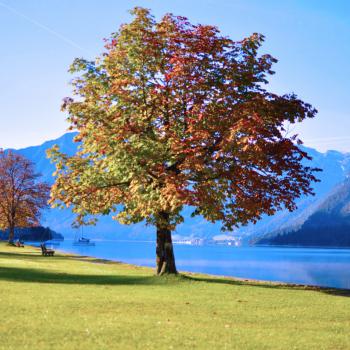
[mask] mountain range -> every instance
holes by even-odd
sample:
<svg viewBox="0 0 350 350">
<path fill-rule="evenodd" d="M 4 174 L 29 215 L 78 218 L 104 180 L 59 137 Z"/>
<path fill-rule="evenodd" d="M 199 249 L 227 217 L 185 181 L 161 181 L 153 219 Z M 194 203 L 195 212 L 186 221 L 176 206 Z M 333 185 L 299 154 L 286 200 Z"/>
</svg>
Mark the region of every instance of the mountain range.
<svg viewBox="0 0 350 350">
<path fill-rule="evenodd" d="M 315 246 L 338 247 L 350 247 L 350 179 L 348 178 L 334 188 L 329 195 L 325 197 L 321 203 L 317 207 L 299 227 L 291 227 L 286 230 L 277 230 L 257 240 L 256 244 L 299 246 Z"/>
<path fill-rule="evenodd" d="M 350 170 L 350 154 L 333 151 L 323 153 L 311 148 L 304 147 L 305 151 L 313 158 L 310 165 L 324 170 L 316 175 L 321 181 L 313 185 L 316 196 L 303 197 L 297 200 L 298 209 L 293 212 L 281 211 L 272 216 L 264 216 L 258 223 L 239 228 L 234 233 L 221 233 L 220 228 L 220 223 L 212 224 L 200 217 L 190 218 L 191 208 L 185 208 L 183 212 L 186 221 L 178 226 L 174 235 L 175 239 L 193 238 L 216 239 L 229 239 L 233 236 L 243 237 L 244 242 L 258 242 L 262 239 L 268 239 L 283 234 L 288 234 L 295 232 L 309 224 L 314 214 L 322 212 L 320 208 L 326 202 L 328 198 L 336 193 L 338 188 L 347 188 L 350 202 L 350 181 L 348 177 Z M 114 221 L 108 216 L 101 216 L 96 226 L 84 228 L 84 232 L 92 238 L 137 240 L 154 240 L 154 229 L 141 223 L 130 226 L 122 225 Z M 46 158 L 46 150 L 56 144 L 60 147 L 61 151 L 70 155 L 75 153 L 78 145 L 72 141 L 76 133 L 67 133 L 57 139 L 45 142 L 41 145 L 20 149 L 15 151 L 32 160 L 36 167 L 36 171 L 42 174 L 42 179 L 53 184 L 54 165 Z M 67 237 L 72 237 L 78 233 L 71 226 L 74 216 L 70 209 L 50 209 L 44 212 L 42 225 L 47 226 Z"/>
</svg>

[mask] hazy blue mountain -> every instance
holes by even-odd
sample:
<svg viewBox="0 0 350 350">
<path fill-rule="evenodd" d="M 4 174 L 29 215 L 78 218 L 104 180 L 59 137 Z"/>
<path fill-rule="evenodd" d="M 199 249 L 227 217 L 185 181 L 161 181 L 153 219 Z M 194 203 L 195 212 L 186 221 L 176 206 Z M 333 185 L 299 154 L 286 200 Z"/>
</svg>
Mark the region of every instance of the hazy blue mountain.
<svg viewBox="0 0 350 350">
<path fill-rule="evenodd" d="M 261 238 L 257 243 L 260 244 L 286 245 L 311 246 L 319 246 L 350 247 L 350 179 L 346 178 L 342 183 L 337 186 L 326 196 L 312 213 L 299 228 L 286 230 L 285 232 L 279 231 Z"/>
<path fill-rule="evenodd" d="M 54 165 L 50 163 L 46 156 L 46 150 L 50 148 L 56 144 L 59 146 L 61 151 L 67 154 L 71 155 L 75 153 L 77 149 L 77 144 L 72 141 L 76 133 L 67 133 L 57 139 L 49 141 L 37 146 L 33 146 L 15 151 L 34 162 L 37 171 L 42 174 L 41 180 L 51 183 L 53 183 L 53 179 L 52 174 L 55 170 Z"/>
<path fill-rule="evenodd" d="M 255 240 L 269 233 L 291 228 L 295 229 L 300 228 L 307 219 L 316 209 L 327 195 L 333 190 L 335 186 L 344 181 L 350 170 L 350 154 L 345 154 L 335 151 L 330 151 L 322 153 L 310 148 L 304 148 L 313 157 L 312 166 L 324 169 L 318 176 L 322 181 L 314 185 L 316 196 L 303 197 L 298 200 L 298 209 L 292 213 L 286 211 L 282 211 L 271 217 L 265 217 L 256 224 L 240 228 L 232 234 L 246 237 L 246 241 L 253 239 Z M 154 229 L 141 224 L 126 226 L 117 223 L 107 216 L 100 218 L 96 227 L 90 227 L 83 229 L 90 237 L 114 239 L 154 239 Z M 41 173 L 45 181 L 52 183 L 54 167 L 46 157 L 46 150 L 57 143 L 62 151 L 71 155 L 77 150 L 77 144 L 73 142 L 74 133 L 68 133 L 55 140 L 48 141 L 40 145 L 17 150 L 21 154 L 30 159 L 35 163 L 37 171 Z M 184 208 L 185 222 L 179 226 L 174 234 L 183 237 L 190 237 L 211 238 L 222 234 L 220 230 L 220 223 L 213 224 L 206 222 L 202 217 L 190 218 L 191 208 Z M 49 209 L 44 216 L 43 225 L 48 226 L 54 230 L 62 233 L 67 237 L 72 236 L 77 232 L 70 227 L 74 217 L 70 210 Z"/>
<path fill-rule="evenodd" d="M 335 151 L 329 151 L 325 153 L 321 153 L 313 149 L 304 147 L 304 148 L 313 158 L 311 165 L 324 170 L 316 175 L 321 181 L 313 185 L 315 196 L 305 196 L 297 200 L 298 209 L 292 212 L 286 210 L 279 212 L 273 216 L 269 217 L 265 217 L 255 225 L 250 225 L 241 229 L 241 233 L 245 233 L 248 237 L 247 239 L 254 242 L 261 237 L 270 234 L 277 234 L 276 231 L 289 231 L 298 229 L 318 207 L 327 196 L 335 187 L 346 179 L 350 171 L 350 154 L 346 154 Z"/>
</svg>

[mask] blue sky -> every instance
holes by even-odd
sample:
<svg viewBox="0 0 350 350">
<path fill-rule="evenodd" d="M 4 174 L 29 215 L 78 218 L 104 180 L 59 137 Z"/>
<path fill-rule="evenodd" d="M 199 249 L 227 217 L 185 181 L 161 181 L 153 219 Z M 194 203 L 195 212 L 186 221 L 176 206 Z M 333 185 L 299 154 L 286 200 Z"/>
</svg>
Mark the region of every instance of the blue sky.
<svg viewBox="0 0 350 350">
<path fill-rule="evenodd" d="M 350 72 L 350 1 L 344 0 L 289 0 L 142 0 L 0 0 L 0 42 L 1 52 L 0 79 L 1 83 L 0 104 L 0 146 L 17 148 L 38 144 L 61 135 L 66 131 L 65 115 L 60 110 L 61 99 L 70 94 L 68 67 L 75 57 L 95 58 L 103 49 L 103 39 L 118 28 L 120 24 L 129 20 L 128 10 L 136 5 L 150 8 L 157 17 L 167 12 L 187 16 L 192 22 L 217 25 L 225 35 L 229 35 L 235 41 L 256 32 L 266 35 L 266 41 L 261 52 L 268 52 L 279 60 L 275 67 L 276 74 L 271 78 L 270 89 L 278 93 L 295 92 L 299 97 L 315 106 L 320 111 L 316 118 L 293 127 L 293 131 L 300 134 L 306 145 L 322 150 L 333 149 L 350 152 L 350 114 L 349 110 L 350 94 L 349 90 Z"/>
</svg>

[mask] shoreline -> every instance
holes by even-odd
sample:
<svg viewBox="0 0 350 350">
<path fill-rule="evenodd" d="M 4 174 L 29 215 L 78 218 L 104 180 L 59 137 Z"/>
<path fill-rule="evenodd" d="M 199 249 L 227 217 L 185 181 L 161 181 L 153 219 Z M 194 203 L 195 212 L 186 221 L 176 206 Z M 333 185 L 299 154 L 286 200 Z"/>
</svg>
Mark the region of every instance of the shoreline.
<svg viewBox="0 0 350 350">
<path fill-rule="evenodd" d="M 205 281 L 209 279 L 221 281 L 221 283 L 245 285 L 247 286 L 276 287 L 287 288 L 298 290 L 304 290 L 326 292 L 332 294 L 350 297 L 350 288 L 343 288 L 297 283 L 291 283 L 280 281 L 273 281 L 250 278 L 246 278 L 224 275 L 220 275 L 197 272 L 187 271 L 182 270 L 178 272 L 177 276 L 187 277 L 196 279 L 199 281 Z M 138 269 L 145 269 L 154 272 L 155 268 L 153 267 L 134 264 L 122 261 L 96 257 L 97 256 L 82 255 L 78 253 L 70 252 L 55 248 L 55 252 L 60 256 L 95 264 L 111 264 L 129 266 Z M 41 252 L 40 247 L 30 244 L 25 244 L 25 246 L 33 248 L 39 253 Z M 6 241 L 0 241 L 1 242 L 6 244 Z M 156 277 L 156 274 L 152 274 Z"/>
<path fill-rule="evenodd" d="M 200 278 L 208 278 L 221 280 L 225 280 L 232 283 L 236 282 L 248 285 L 255 286 L 253 285 L 269 286 L 300 289 L 304 290 L 323 291 L 331 292 L 332 291 L 343 293 L 350 296 L 350 288 L 343 288 L 331 287 L 307 284 L 291 283 L 280 281 L 259 280 L 259 279 L 246 278 L 224 275 L 209 274 L 205 273 L 197 272 L 186 271 L 180 270 L 182 271 L 178 271 L 178 275 L 199 277 Z M 138 265 L 122 261 L 96 257 L 97 256 L 82 255 L 58 249 L 54 250 L 63 256 L 72 255 L 85 261 L 98 264 L 120 264 L 133 267 L 138 268 L 146 269 L 154 271 L 156 267 L 153 267 Z M 33 247 L 39 249 L 38 247 L 32 246 Z M 90 260 L 96 260 L 94 261 L 88 261 Z"/>
</svg>

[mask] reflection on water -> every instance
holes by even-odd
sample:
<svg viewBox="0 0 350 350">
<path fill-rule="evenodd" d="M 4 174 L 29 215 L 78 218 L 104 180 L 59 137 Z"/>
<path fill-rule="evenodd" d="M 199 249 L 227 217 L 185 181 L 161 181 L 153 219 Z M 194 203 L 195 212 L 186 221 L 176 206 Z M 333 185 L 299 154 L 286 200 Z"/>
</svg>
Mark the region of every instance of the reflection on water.
<svg viewBox="0 0 350 350">
<path fill-rule="evenodd" d="M 350 289 L 350 249 L 288 248 L 266 247 L 246 247 L 236 248 L 228 246 L 201 246 L 175 245 L 176 264 L 179 270 L 254 279 L 316 285 Z M 149 242 L 103 241 L 98 241 L 95 247 L 73 246 L 71 241 L 66 241 L 56 248 L 70 252 L 146 266 L 154 266 L 155 258 L 155 243 Z"/>
</svg>

